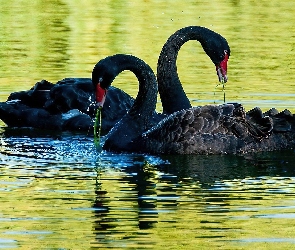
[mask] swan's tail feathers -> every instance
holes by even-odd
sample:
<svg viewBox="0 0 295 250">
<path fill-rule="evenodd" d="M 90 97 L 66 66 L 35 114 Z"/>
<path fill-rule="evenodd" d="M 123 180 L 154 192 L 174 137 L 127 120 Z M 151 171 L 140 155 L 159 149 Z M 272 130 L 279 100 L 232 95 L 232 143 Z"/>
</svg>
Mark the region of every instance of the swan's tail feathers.
<svg viewBox="0 0 295 250">
<path fill-rule="evenodd" d="M 295 132 L 295 116 L 290 111 L 286 109 L 280 112 L 278 112 L 278 110 L 274 108 L 270 109 L 265 114 L 269 116 L 273 119 L 274 125 L 274 131 L 277 132 Z"/>
</svg>

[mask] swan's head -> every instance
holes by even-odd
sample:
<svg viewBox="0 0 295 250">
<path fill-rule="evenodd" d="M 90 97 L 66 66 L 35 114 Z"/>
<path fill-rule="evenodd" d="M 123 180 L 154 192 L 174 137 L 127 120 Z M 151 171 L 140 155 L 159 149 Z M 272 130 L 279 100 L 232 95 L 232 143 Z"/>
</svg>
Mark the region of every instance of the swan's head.
<svg viewBox="0 0 295 250">
<path fill-rule="evenodd" d="M 229 54 L 228 54 L 227 50 L 224 50 L 224 56 L 223 60 L 219 63 L 215 63 L 216 67 L 216 70 L 218 77 L 220 83 L 226 83 L 228 79 L 227 76 L 227 63 L 229 58 Z"/>
<path fill-rule="evenodd" d="M 101 84 L 103 81 L 102 77 L 101 79 L 100 77 L 99 79 L 95 86 L 95 93 L 96 103 L 98 107 L 103 107 L 106 97 L 107 92 L 107 88 L 103 88 L 101 85 Z"/>
<path fill-rule="evenodd" d="M 223 37 L 219 34 L 210 30 L 207 30 L 207 34 L 204 35 L 204 39 L 200 41 L 202 45 L 204 50 L 210 58 L 215 65 L 219 81 L 219 82 L 224 83 L 226 83 L 228 79 L 227 76 L 227 65 L 230 54 L 230 48 L 225 38 Z"/>
<path fill-rule="evenodd" d="M 105 101 L 107 90 L 110 86 L 117 75 L 117 68 L 112 59 L 112 57 L 106 57 L 98 62 L 95 66 L 92 73 L 92 82 L 95 88 L 95 93 L 97 105 L 102 108 Z"/>
</svg>

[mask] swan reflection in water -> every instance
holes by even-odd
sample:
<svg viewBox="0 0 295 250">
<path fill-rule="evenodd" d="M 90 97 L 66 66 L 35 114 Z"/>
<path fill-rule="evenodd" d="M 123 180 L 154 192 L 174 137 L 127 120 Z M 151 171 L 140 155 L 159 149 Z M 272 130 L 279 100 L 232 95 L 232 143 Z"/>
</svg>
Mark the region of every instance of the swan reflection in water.
<svg viewBox="0 0 295 250">
<path fill-rule="evenodd" d="M 193 209 L 198 213 L 210 213 L 213 203 L 218 205 L 223 212 L 232 205 L 233 195 L 238 191 L 240 200 L 249 198 L 246 191 L 242 195 L 240 188 L 245 182 L 257 179 L 259 183 L 263 175 L 264 176 L 287 176 L 295 176 L 294 163 L 295 165 L 294 151 L 283 151 L 279 152 L 251 154 L 241 156 L 229 155 L 218 156 L 214 155 L 206 156 L 195 155 L 161 156 L 164 161 L 160 164 L 149 164 L 144 156 L 132 156 L 136 164 L 124 168 L 124 173 L 118 177 L 118 181 L 123 184 L 116 192 L 123 192 L 124 196 L 117 197 L 114 190 L 107 190 L 103 183 L 108 179 L 103 179 L 103 173 L 97 178 L 96 191 L 96 198 L 93 204 L 95 220 L 93 228 L 98 241 L 116 234 L 120 235 L 125 230 L 126 239 L 134 236 L 134 232 L 157 227 L 158 222 L 169 222 L 174 223 L 173 216 L 160 216 L 166 213 L 178 213 L 184 209 Z M 263 198 L 263 194 L 256 193 L 252 198 L 257 199 Z M 133 233 L 126 234 L 126 228 L 130 229 Z M 148 237 L 149 231 L 145 231 Z"/>
<path fill-rule="evenodd" d="M 126 193 L 127 197 L 118 198 L 119 209 L 126 210 L 126 214 L 132 214 L 132 218 L 127 224 L 137 224 L 138 229 L 147 229 L 152 228 L 154 223 L 157 223 L 158 219 L 156 186 L 155 181 L 157 177 L 156 169 L 146 161 L 145 157 L 140 155 L 132 157 L 135 163 L 131 166 L 124 168 L 124 174 L 117 180 L 121 183 L 129 183 L 127 184 L 133 188 L 130 190 L 123 185 L 118 192 Z M 93 205 L 95 217 L 96 216 L 94 228 L 96 233 L 107 233 L 108 230 L 122 232 L 122 226 L 120 222 L 121 220 L 123 225 L 125 221 L 130 219 L 119 213 L 116 216 L 116 211 L 118 207 L 112 207 L 110 204 L 111 198 L 109 193 L 103 185 L 101 178 L 101 170 L 99 166 L 96 168 L 97 172 L 97 176 L 95 190 L 96 198 Z M 133 203 L 132 208 L 127 208 L 125 202 L 126 200 Z M 136 217 L 133 213 L 137 213 Z M 120 216 L 124 216 L 124 218 L 120 218 Z M 134 218 L 137 218 L 135 222 Z"/>
</svg>

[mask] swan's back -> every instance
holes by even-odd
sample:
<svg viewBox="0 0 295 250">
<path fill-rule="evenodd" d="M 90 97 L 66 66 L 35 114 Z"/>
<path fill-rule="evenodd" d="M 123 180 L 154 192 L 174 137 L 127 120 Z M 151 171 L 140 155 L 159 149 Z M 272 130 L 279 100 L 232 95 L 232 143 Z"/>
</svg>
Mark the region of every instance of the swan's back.
<svg viewBox="0 0 295 250">
<path fill-rule="evenodd" d="M 225 134 L 228 139 L 236 133 L 239 136 L 244 137 L 244 131 L 235 127 L 236 121 L 243 118 L 238 116 L 233 116 L 234 110 L 239 108 L 232 104 L 220 105 L 222 106 L 211 105 L 207 105 L 199 107 L 195 107 L 188 109 L 179 111 L 174 113 L 163 120 L 156 126 L 144 133 L 143 137 L 147 143 L 148 150 L 152 150 L 156 153 L 199 154 L 203 154 L 220 152 L 226 150 L 224 138 Z M 218 134 L 219 140 L 215 139 Z"/>
<path fill-rule="evenodd" d="M 278 114 L 275 116 L 270 116 L 263 114 L 259 108 L 255 108 L 246 114 L 241 104 L 224 104 L 219 106 L 209 105 L 178 111 L 164 119 L 156 126 L 144 133 L 142 138 L 143 150 L 150 153 L 165 154 L 231 154 L 244 153 L 254 151 L 263 151 L 281 149 L 294 145 L 294 134 L 291 130 L 294 126 L 294 116 L 289 114 L 289 123 L 285 117 L 279 118 Z M 274 131 L 274 126 L 278 126 L 278 123 L 285 124 L 280 126 L 281 132 Z"/>
</svg>

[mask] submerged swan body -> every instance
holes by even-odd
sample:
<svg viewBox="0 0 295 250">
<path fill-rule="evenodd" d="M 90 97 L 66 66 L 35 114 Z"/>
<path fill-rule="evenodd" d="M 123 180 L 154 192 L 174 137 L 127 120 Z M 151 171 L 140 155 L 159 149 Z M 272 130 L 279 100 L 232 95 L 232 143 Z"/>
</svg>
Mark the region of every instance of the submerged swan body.
<svg viewBox="0 0 295 250">
<path fill-rule="evenodd" d="M 106 137 L 103 149 L 111 151 L 122 152 L 121 151 L 159 154 L 233 154 L 250 152 L 254 150 L 259 151 L 276 150 L 294 146 L 295 124 L 295 120 L 294 115 L 287 111 L 279 113 L 274 110 L 270 110 L 267 115 L 262 113 L 260 109 L 256 108 L 250 111 L 246 114 L 242 105 L 238 104 L 209 105 L 181 110 L 167 116 L 159 122 L 155 123 L 153 119 L 156 102 L 157 86 L 155 77 L 150 67 L 141 60 L 133 56 L 123 55 L 118 54 L 101 60 L 95 67 L 95 72 L 92 77 L 96 90 L 96 99 L 102 106 L 105 99 L 105 94 L 104 90 L 108 88 L 117 75 L 124 70 L 130 70 L 137 76 L 139 83 L 139 91 L 134 103 L 130 110 L 113 128 Z"/>
</svg>

